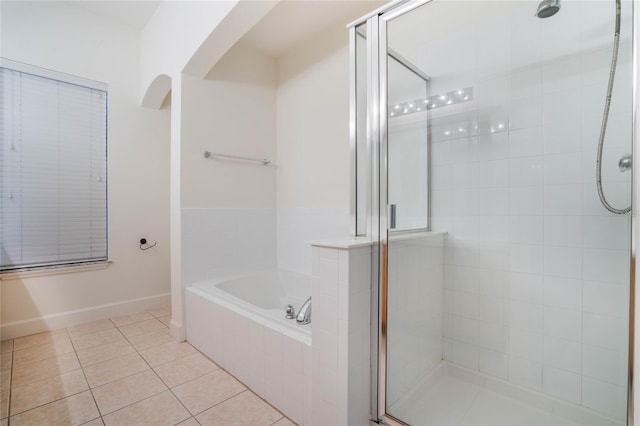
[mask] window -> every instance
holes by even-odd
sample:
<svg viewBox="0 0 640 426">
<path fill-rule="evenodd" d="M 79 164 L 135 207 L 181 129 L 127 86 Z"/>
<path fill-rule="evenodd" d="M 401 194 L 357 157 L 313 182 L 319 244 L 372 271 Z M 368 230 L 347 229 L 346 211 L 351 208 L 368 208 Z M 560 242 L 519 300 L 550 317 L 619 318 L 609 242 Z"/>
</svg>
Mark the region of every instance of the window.
<svg viewBox="0 0 640 426">
<path fill-rule="evenodd" d="M 0 272 L 107 261 L 107 98 L 106 85 L 2 59 L 0 63 Z"/>
</svg>

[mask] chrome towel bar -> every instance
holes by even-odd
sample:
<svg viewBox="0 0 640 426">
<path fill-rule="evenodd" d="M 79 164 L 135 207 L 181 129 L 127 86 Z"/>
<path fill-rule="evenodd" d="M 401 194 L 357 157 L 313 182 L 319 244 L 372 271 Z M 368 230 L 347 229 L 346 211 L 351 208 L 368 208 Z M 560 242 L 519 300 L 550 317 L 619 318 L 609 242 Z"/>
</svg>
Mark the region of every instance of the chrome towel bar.
<svg viewBox="0 0 640 426">
<path fill-rule="evenodd" d="M 212 158 L 210 157 L 218 158 L 222 158 L 238 160 L 246 161 L 255 162 L 261 163 L 263 165 L 267 165 L 271 163 L 270 159 L 264 158 L 261 159 L 257 158 L 247 157 L 216 153 L 208 151 L 204 151 L 204 158 Z"/>
</svg>

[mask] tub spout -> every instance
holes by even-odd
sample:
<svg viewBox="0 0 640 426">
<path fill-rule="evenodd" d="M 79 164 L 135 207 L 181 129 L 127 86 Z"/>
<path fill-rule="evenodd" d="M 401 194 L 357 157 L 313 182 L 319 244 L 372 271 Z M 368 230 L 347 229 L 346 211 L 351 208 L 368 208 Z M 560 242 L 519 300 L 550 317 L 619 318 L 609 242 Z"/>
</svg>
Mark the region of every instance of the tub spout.
<svg viewBox="0 0 640 426">
<path fill-rule="evenodd" d="M 296 322 L 301 325 L 309 324 L 311 321 L 311 313 L 312 309 L 311 298 L 310 296 L 304 303 L 300 309 L 296 318 Z"/>
</svg>

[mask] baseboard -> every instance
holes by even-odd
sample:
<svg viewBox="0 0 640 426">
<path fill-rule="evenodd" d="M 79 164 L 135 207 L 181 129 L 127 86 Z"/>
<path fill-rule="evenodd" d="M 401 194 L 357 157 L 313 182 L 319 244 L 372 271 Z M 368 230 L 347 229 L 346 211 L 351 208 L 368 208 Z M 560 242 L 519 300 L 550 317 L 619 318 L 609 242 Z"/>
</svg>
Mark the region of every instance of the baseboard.
<svg viewBox="0 0 640 426">
<path fill-rule="evenodd" d="M 169 292 L 157 295 L 134 299 L 76 310 L 2 324 L 0 327 L 0 335 L 2 340 L 11 339 L 45 331 L 62 328 L 102 319 L 118 316 L 131 314 L 155 307 L 167 305 L 171 303 L 171 296 Z"/>
<path fill-rule="evenodd" d="M 186 331 L 184 325 L 174 320 L 176 319 L 172 319 L 170 322 L 170 335 L 175 339 L 180 342 L 182 342 L 186 341 Z"/>
</svg>

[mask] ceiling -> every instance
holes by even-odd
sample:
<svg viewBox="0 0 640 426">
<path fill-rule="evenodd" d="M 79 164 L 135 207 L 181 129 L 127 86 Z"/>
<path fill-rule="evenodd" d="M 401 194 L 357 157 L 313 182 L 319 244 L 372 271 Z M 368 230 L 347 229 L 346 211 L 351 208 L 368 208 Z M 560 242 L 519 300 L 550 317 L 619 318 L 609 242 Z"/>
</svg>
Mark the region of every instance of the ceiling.
<svg viewBox="0 0 640 426">
<path fill-rule="evenodd" d="M 145 26 L 160 4 L 160 0 L 116 1 L 118 0 L 104 1 L 82 0 L 66 1 L 66 3 L 80 7 L 102 17 L 118 22 L 136 30 L 140 30 Z"/>
<path fill-rule="evenodd" d="M 241 43 L 274 57 L 280 57 L 302 42 L 330 27 L 338 25 L 345 25 L 383 5 L 387 1 L 360 0 L 356 1 L 338 0 L 283 0 L 275 7 L 242 38 Z"/>
</svg>

